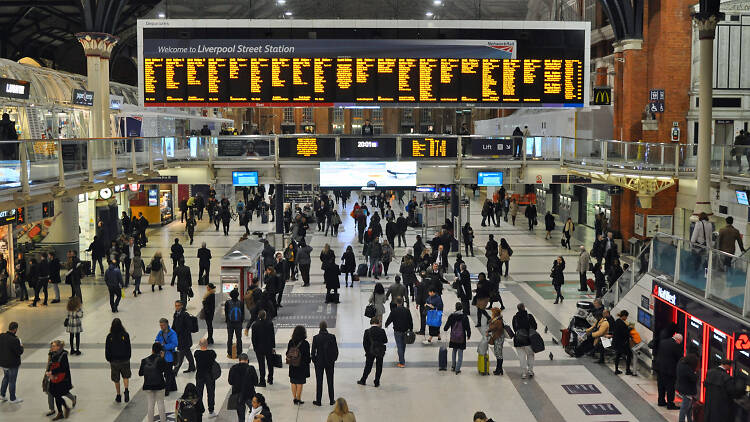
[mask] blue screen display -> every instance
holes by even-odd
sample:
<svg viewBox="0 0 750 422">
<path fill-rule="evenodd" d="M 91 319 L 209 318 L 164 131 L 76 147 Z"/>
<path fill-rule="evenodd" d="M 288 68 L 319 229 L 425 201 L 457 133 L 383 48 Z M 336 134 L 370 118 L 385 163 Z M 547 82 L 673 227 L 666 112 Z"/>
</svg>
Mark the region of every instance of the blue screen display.
<svg viewBox="0 0 750 422">
<path fill-rule="evenodd" d="M 737 190 L 736 193 L 737 200 L 738 204 L 743 205 L 749 205 L 747 193 L 745 191 L 741 191 Z"/>
<path fill-rule="evenodd" d="M 238 186 L 258 186 L 258 171 L 232 171 L 232 179 L 233 185 Z"/>
<path fill-rule="evenodd" d="M 637 319 L 640 324 L 653 331 L 653 321 L 652 316 L 649 312 L 642 308 L 638 307 Z"/>
<path fill-rule="evenodd" d="M 503 172 L 477 172 L 477 182 L 478 186 L 503 186 Z"/>
</svg>

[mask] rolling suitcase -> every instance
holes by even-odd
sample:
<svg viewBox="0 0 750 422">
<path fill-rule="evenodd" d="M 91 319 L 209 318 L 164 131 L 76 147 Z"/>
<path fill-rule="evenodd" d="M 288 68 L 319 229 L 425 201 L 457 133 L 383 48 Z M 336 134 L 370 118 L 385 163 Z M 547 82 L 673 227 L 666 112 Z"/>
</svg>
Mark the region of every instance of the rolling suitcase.
<svg viewBox="0 0 750 422">
<path fill-rule="evenodd" d="M 480 375 L 489 375 L 489 354 L 479 354 L 478 357 L 477 365 L 478 367 L 478 371 Z"/>
<path fill-rule="evenodd" d="M 593 279 L 590 278 L 586 280 L 586 282 L 588 287 L 592 292 L 596 291 L 596 288 L 595 283 Z"/>
<path fill-rule="evenodd" d="M 561 337 L 560 342 L 561 344 L 564 348 L 569 346 L 570 342 L 570 330 L 566 328 L 567 329 L 561 329 Z"/>
<path fill-rule="evenodd" d="M 438 358 L 439 368 L 440 371 L 446 371 L 447 369 L 448 352 L 446 346 L 441 346 L 439 350 L 439 354 Z"/>
<path fill-rule="evenodd" d="M 362 277 L 368 276 L 367 275 L 368 268 L 366 264 L 362 263 L 363 264 L 359 264 L 357 268 L 357 276 Z"/>
</svg>

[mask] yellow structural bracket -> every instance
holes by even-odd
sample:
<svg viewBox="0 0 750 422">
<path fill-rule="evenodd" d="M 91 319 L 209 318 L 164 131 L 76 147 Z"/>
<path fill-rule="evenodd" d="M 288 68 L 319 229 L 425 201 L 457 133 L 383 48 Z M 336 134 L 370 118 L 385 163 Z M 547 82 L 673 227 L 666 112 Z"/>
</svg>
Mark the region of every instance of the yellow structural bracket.
<svg viewBox="0 0 750 422">
<path fill-rule="evenodd" d="M 569 173 L 589 178 L 593 181 L 605 184 L 616 185 L 634 191 L 639 199 L 641 208 L 651 208 L 652 200 L 656 194 L 667 189 L 676 184 L 675 178 L 668 176 L 660 176 L 614 173 L 606 173 L 599 171 L 587 171 L 568 169 Z"/>
</svg>

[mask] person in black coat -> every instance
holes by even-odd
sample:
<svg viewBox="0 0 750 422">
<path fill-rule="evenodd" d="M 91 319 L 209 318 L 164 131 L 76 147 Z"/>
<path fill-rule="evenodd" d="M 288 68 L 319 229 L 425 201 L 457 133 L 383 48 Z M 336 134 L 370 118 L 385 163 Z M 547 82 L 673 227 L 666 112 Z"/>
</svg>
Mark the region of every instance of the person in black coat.
<svg viewBox="0 0 750 422">
<path fill-rule="evenodd" d="M 564 276 L 565 262 L 562 256 L 558 256 L 556 260 L 554 261 L 550 276 L 552 280 L 552 284 L 555 289 L 556 293 L 556 298 L 554 304 L 557 304 L 562 302 L 564 298 L 561 293 L 561 287 L 564 283 Z"/>
<path fill-rule="evenodd" d="M 53 251 L 48 252 L 49 272 L 49 279 L 54 291 L 55 297 L 51 302 L 53 304 L 60 302 L 60 294 L 59 285 L 61 281 L 60 274 L 62 268 L 61 265 L 60 260 L 56 257 L 56 253 Z"/>
<path fill-rule="evenodd" d="M 152 354 L 142 360 L 139 369 L 139 376 L 144 377 L 143 386 L 144 391 L 148 400 L 147 411 L 147 420 L 154 421 L 154 405 L 157 405 L 160 417 L 160 420 L 166 420 L 165 411 L 165 406 L 163 397 L 166 386 L 165 376 L 170 369 L 170 365 L 164 359 L 162 346 L 159 342 L 155 342 L 152 346 Z"/>
<path fill-rule="evenodd" d="M 516 334 L 513 340 L 513 345 L 516 349 L 520 362 L 520 366 L 522 374 L 521 379 L 534 376 L 533 366 L 534 362 L 534 353 L 528 340 L 529 329 L 537 330 L 537 323 L 532 315 L 527 312 L 523 303 L 517 304 L 517 311 L 512 320 L 512 326 L 513 330 Z M 519 330 L 524 330 L 527 336 L 519 335 Z"/>
<path fill-rule="evenodd" d="M 528 204 L 525 209 L 524 214 L 527 219 L 528 219 L 528 223 L 529 231 L 532 231 L 535 224 L 536 224 L 537 220 L 537 210 L 536 205 L 532 204 Z"/>
<path fill-rule="evenodd" d="M 204 241 L 201 246 L 197 252 L 197 258 L 199 259 L 199 263 L 198 284 L 207 285 L 209 282 L 210 264 L 212 257 L 210 249 L 207 248 Z"/>
<path fill-rule="evenodd" d="M 698 364 L 698 358 L 696 354 L 692 353 L 688 353 L 685 357 L 682 358 L 678 364 L 676 374 L 676 386 L 682 400 L 680 408 L 680 421 L 684 422 L 684 416 L 692 412 L 693 403 L 698 393 L 697 387 L 698 379 L 698 375 L 696 371 Z"/>
<path fill-rule="evenodd" d="M 52 342 L 46 374 L 49 380 L 48 393 L 53 396 L 59 414 L 52 420 L 57 420 L 67 418 L 70 410 L 63 397 L 67 395 L 73 387 L 71 377 L 71 373 L 68 359 L 68 355 L 64 348 L 64 343 L 58 339 Z"/>
<path fill-rule="evenodd" d="M 456 311 L 449 316 L 444 326 L 443 331 L 451 330 L 449 337 L 449 346 L 452 350 L 452 369 L 456 374 L 460 374 L 463 357 L 463 352 L 466 348 L 466 344 L 471 335 L 471 325 L 468 318 L 462 310 L 462 305 L 459 301 L 455 306 Z M 454 329 L 459 331 L 454 333 Z"/>
<path fill-rule="evenodd" d="M 365 353 L 366 361 L 362 376 L 356 383 L 360 385 L 366 385 L 366 380 L 372 370 L 373 362 L 376 366 L 374 386 L 379 388 L 383 364 L 383 359 L 386 351 L 387 337 L 386 332 L 380 326 L 381 320 L 377 316 L 370 319 L 371 327 L 364 331 L 363 340 L 363 346 Z"/>
<path fill-rule="evenodd" d="M 671 410 L 675 410 L 680 409 L 674 404 L 675 392 L 676 372 L 678 361 L 683 357 L 682 335 L 678 333 L 671 337 L 661 340 L 656 358 L 656 363 L 658 394 L 658 406 L 665 406 Z"/>
<path fill-rule="evenodd" d="M 605 276 L 602 271 L 601 264 L 597 262 L 593 268 L 594 279 L 595 283 L 596 291 L 595 298 L 601 298 L 604 294 L 605 288 L 606 290 L 606 285 Z"/>
<path fill-rule="evenodd" d="M 192 335 L 190 318 L 193 318 L 185 311 L 184 302 L 180 301 L 175 301 L 175 312 L 173 317 L 172 328 L 178 336 L 178 355 L 175 360 L 174 374 L 177 374 L 185 358 L 187 358 L 189 366 L 183 373 L 195 372 L 195 364 L 193 356 L 190 350 L 192 343 Z"/>
<path fill-rule="evenodd" d="M 349 244 L 346 249 L 345 253 L 342 255 L 342 259 L 343 263 L 341 268 L 341 272 L 345 274 L 345 287 L 349 287 L 348 281 L 351 274 L 352 282 L 351 287 L 353 287 L 354 281 L 354 274 L 356 270 L 356 259 L 352 248 Z"/>
<path fill-rule="evenodd" d="M 745 392 L 744 382 L 738 382 L 728 374 L 733 361 L 724 359 L 719 362 L 719 366 L 708 370 L 704 383 L 706 389 L 705 398 L 705 405 L 704 422 L 716 422 L 733 421 L 735 410 L 734 399 L 741 397 Z"/>
<path fill-rule="evenodd" d="M 310 376 L 310 364 L 311 360 L 310 345 L 306 338 L 306 330 L 304 326 L 299 325 L 294 328 L 292 336 L 287 346 L 286 356 L 290 356 L 290 350 L 296 348 L 299 353 L 299 365 L 295 365 L 289 364 L 289 375 L 292 393 L 294 398 L 293 403 L 297 405 L 305 404 L 301 399 L 302 390 L 307 378 Z"/>
<path fill-rule="evenodd" d="M 283 307 L 281 303 L 287 279 L 287 275 L 289 274 L 289 263 L 283 256 L 281 252 L 277 252 L 275 256 L 275 260 L 273 264 L 273 268 L 276 275 L 277 289 L 276 287 L 277 293 L 276 303 L 277 307 Z"/>
<path fill-rule="evenodd" d="M 202 313 L 207 326 L 207 340 L 208 344 L 214 344 L 213 335 L 213 320 L 215 312 L 216 303 L 215 300 L 216 287 L 213 283 L 208 283 L 205 294 L 202 300 Z"/>
<path fill-rule="evenodd" d="M 615 374 L 618 375 L 622 373 L 619 369 L 619 364 L 621 356 L 625 356 L 626 364 L 626 375 L 635 375 L 631 372 L 632 352 L 630 345 L 631 336 L 630 333 L 630 328 L 627 321 L 629 314 L 627 310 L 621 310 L 618 315 L 618 319 L 614 322 L 612 342 L 612 346 L 616 352 L 615 361 Z"/>
<path fill-rule="evenodd" d="M 462 304 L 462 309 L 465 315 L 470 316 L 470 305 L 472 298 L 472 289 L 471 285 L 470 274 L 467 269 L 466 264 L 461 264 L 460 269 L 459 277 L 457 285 L 457 289 L 456 293 L 458 297 Z"/>
<path fill-rule="evenodd" d="M 94 239 L 86 250 L 91 253 L 91 274 L 95 276 L 95 272 L 96 264 L 98 263 L 100 270 L 101 276 L 105 275 L 104 274 L 103 259 L 106 255 L 105 245 L 103 244 L 101 240 L 98 236 L 94 236 Z"/>
<path fill-rule="evenodd" d="M 176 277 L 177 275 L 175 271 L 180 262 L 180 258 L 184 260 L 184 250 L 183 246 L 179 244 L 179 239 L 176 238 L 174 242 L 171 247 L 171 252 L 170 256 L 173 264 L 172 273 L 171 285 L 174 286 Z"/>
<path fill-rule="evenodd" d="M 268 320 L 266 311 L 260 310 L 258 313 L 258 320 L 253 323 L 252 328 L 252 333 L 251 342 L 258 362 L 260 375 L 259 387 L 266 387 L 266 363 L 268 367 L 268 384 L 273 384 L 273 379 L 274 369 L 272 357 L 275 352 L 275 330 L 272 321 Z"/>
<path fill-rule="evenodd" d="M 340 287 L 339 277 L 340 273 L 340 268 L 335 262 L 331 261 L 327 261 L 323 263 L 324 277 L 325 285 L 327 294 L 337 295 Z"/>
<path fill-rule="evenodd" d="M 545 222 L 545 228 L 546 232 L 545 239 L 551 239 L 551 232 L 555 230 L 555 219 L 553 215 L 548 210 L 544 218 Z"/>
<path fill-rule="evenodd" d="M 489 257 L 498 255 L 498 245 L 497 241 L 494 240 L 494 235 L 492 234 L 491 233 L 485 247 L 485 257 L 489 258 Z"/>
<path fill-rule="evenodd" d="M 192 289 L 192 280 L 190 268 L 184 264 L 184 257 L 181 257 L 175 270 L 172 277 L 176 277 L 177 283 L 177 290 L 180 296 L 180 299 L 186 306 L 191 295 Z"/>
<path fill-rule="evenodd" d="M 237 396 L 236 409 L 239 421 L 244 421 L 246 411 L 246 407 L 251 407 L 250 401 L 255 394 L 255 388 L 258 384 L 258 376 L 254 367 L 248 364 L 249 359 L 246 353 L 239 354 L 239 362 L 231 367 L 228 376 L 228 382 L 232 387 L 231 394 Z"/>
<path fill-rule="evenodd" d="M 129 380 L 131 376 L 130 364 L 131 352 L 132 352 L 129 334 L 124 328 L 120 319 L 115 317 L 112 322 L 110 331 L 105 340 L 105 359 L 110 363 L 111 375 L 111 379 L 115 385 L 116 389 L 116 396 L 115 401 L 119 404 L 121 400 L 120 379 L 122 375 L 124 388 L 124 399 L 126 403 L 130 401 L 129 390 Z"/>
<path fill-rule="evenodd" d="M 590 255 L 596 259 L 597 263 L 601 264 L 605 254 L 605 243 L 606 243 L 602 234 L 599 234 L 594 242 Z"/>
<path fill-rule="evenodd" d="M 323 383 L 323 376 L 325 372 L 327 382 L 329 399 L 332 406 L 335 402 L 334 393 L 334 367 L 339 353 L 335 335 L 331 334 L 327 331 L 327 325 L 326 321 L 321 321 L 319 325 L 320 331 L 313 339 L 311 353 L 311 359 L 315 367 L 316 377 L 316 400 L 312 403 L 317 406 L 321 406 L 322 391 Z"/>
</svg>

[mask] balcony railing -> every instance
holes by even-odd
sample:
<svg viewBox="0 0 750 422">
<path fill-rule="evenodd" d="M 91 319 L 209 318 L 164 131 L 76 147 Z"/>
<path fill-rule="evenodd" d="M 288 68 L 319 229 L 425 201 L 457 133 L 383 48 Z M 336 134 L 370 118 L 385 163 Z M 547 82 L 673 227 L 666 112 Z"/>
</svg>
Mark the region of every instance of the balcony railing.
<svg viewBox="0 0 750 422">
<path fill-rule="evenodd" d="M 674 236 L 659 233 L 653 238 L 651 250 L 650 269 L 653 273 L 662 275 L 669 281 L 723 308 L 745 317 L 750 317 L 750 283 L 748 279 L 748 259 L 744 254 L 740 256 L 731 254 L 712 248 L 702 246 Z"/>
</svg>

